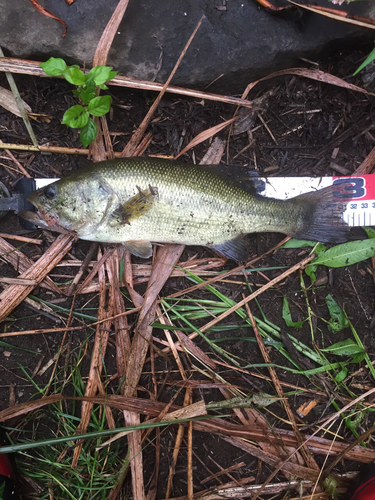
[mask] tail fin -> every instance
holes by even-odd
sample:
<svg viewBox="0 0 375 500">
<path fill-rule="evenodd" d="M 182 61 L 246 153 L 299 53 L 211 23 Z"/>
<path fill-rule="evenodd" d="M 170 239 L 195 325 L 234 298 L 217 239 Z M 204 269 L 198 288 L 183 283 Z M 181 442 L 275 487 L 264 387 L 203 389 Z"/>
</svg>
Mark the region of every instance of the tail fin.
<svg viewBox="0 0 375 500">
<path fill-rule="evenodd" d="M 289 200 L 300 208 L 299 213 L 299 219 L 296 231 L 291 236 L 301 239 L 308 239 L 321 242 L 332 243 L 342 243 L 349 240 L 349 227 L 343 219 L 342 216 L 347 206 L 334 199 L 333 192 L 333 185 L 320 190 L 300 195 Z"/>
</svg>

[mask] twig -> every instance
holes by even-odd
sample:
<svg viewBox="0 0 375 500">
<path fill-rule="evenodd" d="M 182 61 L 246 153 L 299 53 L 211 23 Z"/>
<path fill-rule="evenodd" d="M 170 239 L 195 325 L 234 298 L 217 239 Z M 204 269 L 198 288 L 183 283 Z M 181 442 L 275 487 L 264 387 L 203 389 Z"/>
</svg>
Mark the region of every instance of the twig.
<svg viewBox="0 0 375 500">
<path fill-rule="evenodd" d="M 97 391 L 97 378 L 101 373 L 109 336 L 109 330 L 111 325 L 111 321 L 106 321 L 102 329 L 98 324 L 96 329 L 94 345 L 91 360 L 90 369 L 85 391 L 85 396 L 94 396 Z M 106 302 L 106 280 L 104 267 L 99 268 L 99 279 L 101 287 L 99 294 L 98 319 L 106 319 L 108 315 L 105 308 Z M 83 402 L 81 412 L 81 420 L 76 429 L 76 434 L 85 433 L 88 427 L 91 415 L 93 404 Z M 71 468 L 76 468 L 84 441 L 80 441 L 74 450 Z M 98 254 L 98 262 L 102 254 L 100 248 Z"/>
<path fill-rule="evenodd" d="M 223 487 L 215 488 L 215 491 L 210 491 L 206 494 L 197 493 L 192 497 L 201 500 L 213 500 L 232 499 L 234 500 L 242 498 L 249 498 L 261 488 L 261 485 L 257 485 L 236 487 L 223 485 Z M 265 491 L 266 495 L 272 494 L 276 495 L 284 491 L 289 492 L 290 489 L 298 489 L 301 485 L 306 488 L 310 487 L 313 485 L 312 481 L 289 481 L 280 483 L 268 485 Z M 192 500 L 187 496 L 179 497 L 172 498 L 169 500 Z M 328 498 L 325 496 L 319 497 L 317 495 L 315 498 Z M 310 496 L 305 498 L 311 498 Z"/>
<path fill-rule="evenodd" d="M 244 462 L 237 463 L 225 469 L 218 465 L 215 460 L 214 463 L 219 467 L 220 471 L 217 473 L 211 475 L 211 476 L 207 477 L 200 482 L 200 484 L 205 484 L 205 483 L 217 478 L 224 474 L 227 474 L 233 481 L 233 478 L 227 473 L 229 473 L 242 467 L 246 467 L 246 463 Z M 254 476 L 251 480 L 255 480 Z M 209 459 L 213 460 L 211 457 Z"/>
<path fill-rule="evenodd" d="M 19 110 L 31 140 L 34 146 L 38 147 L 38 143 L 34 132 L 31 125 L 29 118 L 25 109 L 23 101 L 20 95 L 12 74 L 10 72 L 6 72 L 6 77 L 14 97 Z M 0 56 L 4 58 L 4 54 L 0 46 Z"/>
<path fill-rule="evenodd" d="M 31 178 L 31 175 L 25 169 L 22 165 L 9 150 L 10 149 L 5 149 L 5 151 L 12 161 L 16 164 L 18 168 L 26 177 Z M 0 148 L 2 148 L 4 143 L 0 139 Z M 36 148 L 39 152 L 38 146 L 36 146 Z"/>
<path fill-rule="evenodd" d="M 254 292 L 244 299 L 230 308 L 226 311 L 207 324 L 200 328 L 200 331 L 203 332 L 210 328 L 235 311 L 264 292 L 278 283 L 297 270 L 302 268 L 315 258 L 315 255 L 313 254 L 299 262 L 283 273 L 269 282 L 261 288 Z M 199 334 L 193 334 L 195 336 Z M 192 336 L 189 337 L 192 338 Z"/>
<path fill-rule="evenodd" d="M 70 235 L 59 235 L 55 241 L 44 254 L 32 267 L 21 274 L 19 278 L 36 280 L 39 284 L 72 247 L 75 241 L 75 237 Z M 35 285 L 26 286 L 20 285 L 11 285 L 0 294 L 0 322 L 4 320 L 12 311 L 16 306 L 20 304 L 25 297 L 35 288 Z"/>
<path fill-rule="evenodd" d="M 0 338 L 7 337 L 19 336 L 24 335 L 45 334 L 50 333 L 59 333 L 65 331 L 76 331 L 81 330 L 87 328 L 86 326 L 80 326 L 78 327 L 71 327 L 43 329 L 30 330 L 16 331 L 10 332 L 0 333 Z"/>
<path fill-rule="evenodd" d="M 356 446 L 365 441 L 375 430 L 375 424 L 374 424 L 357 438 L 354 442 L 347 446 L 333 461 L 328 468 L 324 470 L 323 475 L 325 477 L 327 477 L 335 466 L 343 459 L 344 459 L 349 452 Z"/>
<path fill-rule="evenodd" d="M 276 369 L 269 365 L 268 369 L 278 395 L 282 401 L 287 414 L 298 442 L 301 448 L 301 453 L 306 463 L 309 468 L 319 470 L 319 467 L 312 456 L 306 445 L 304 445 L 303 439 L 298 428 L 291 408 L 288 400 L 285 395 L 275 370 Z M 269 364 L 273 363 L 267 351 L 248 303 L 246 303 L 245 307 L 253 328 L 257 342 L 265 362 Z"/>
<path fill-rule="evenodd" d="M 31 145 L 26 145 L 0 142 L 0 149 L 8 149 L 25 151 L 57 153 L 64 154 L 83 155 L 87 156 L 89 153 L 89 149 L 72 148 L 68 147 L 45 146 L 41 145 L 38 147 Z M 118 158 L 120 155 L 120 153 L 117 153 Z"/>
<path fill-rule="evenodd" d="M 142 122 L 138 128 L 132 136 L 130 140 L 122 152 L 123 157 L 133 156 L 134 152 L 138 145 L 141 139 L 144 134 L 146 129 L 149 124 L 154 113 L 159 104 L 161 99 L 166 91 L 185 54 L 201 24 L 205 16 L 203 15 L 197 25 L 185 46 L 173 69 L 168 78 L 162 89 L 150 108 L 148 112 Z"/>
<path fill-rule="evenodd" d="M 168 86 L 165 92 L 195 98 L 199 100 L 210 100 L 238 106 L 252 107 L 252 102 L 248 100 L 229 96 L 216 94 L 185 88 L 174 86 Z M 16 58 L 0 57 L 0 72 L 8 71 L 14 73 L 43 77 L 48 77 L 41 68 L 38 61 L 25 60 Z M 114 79 L 110 80 L 107 84 L 116 86 L 132 88 L 150 91 L 160 92 L 163 88 L 163 84 L 124 76 L 117 75 Z M 57 79 L 62 77 L 53 77 Z"/>
<path fill-rule="evenodd" d="M 188 498 L 192 498 L 194 493 L 193 478 L 193 423 L 191 420 L 188 424 L 188 436 L 187 459 L 187 484 Z M 187 388 L 187 393 L 189 394 L 188 405 L 192 405 L 192 390 L 189 388 Z"/>
<path fill-rule="evenodd" d="M 80 280 L 82 276 L 87 269 L 95 252 L 96 252 L 98 247 L 98 243 L 93 242 L 95 243 L 92 243 L 89 250 L 85 256 L 83 260 L 80 268 L 74 277 L 73 281 L 68 288 L 66 294 L 69 296 L 73 295 L 77 290 L 77 287 Z"/>
<path fill-rule="evenodd" d="M 54 379 L 57 368 L 59 359 L 64 347 L 65 340 L 73 317 L 74 306 L 75 302 L 75 297 L 73 297 L 73 298 L 68 319 L 65 331 L 61 342 L 60 347 L 56 355 L 56 358 L 54 367 L 51 374 L 50 379 L 45 391 L 44 392 L 44 396 L 47 396 L 53 380 Z"/>
<path fill-rule="evenodd" d="M 184 432 L 184 426 L 179 424 L 176 438 L 172 456 L 172 462 L 169 468 L 165 498 L 169 499 L 172 487 L 172 483 L 176 465 L 180 449 L 182 444 Z M 189 400 L 190 394 L 188 390 L 186 390 L 183 406 L 187 406 L 189 404 Z"/>
<path fill-rule="evenodd" d="M 226 272 L 220 274 L 203 282 L 186 289 L 180 291 L 169 295 L 168 298 L 176 298 L 182 295 L 188 294 L 201 288 L 205 287 L 232 275 L 234 274 L 241 273 L 245 268 L 254 264 L 266 256 L 273 252 L 288 241 L 291 238 L 288 236 L 275 246 L 260 256 L 255 258 L 251 260 L 247 263 Z"/>
<path fill-rule="evenodd" d="M 25 237 L 23 236 L 8 234 L 4 233 L 0 233 L 0 237 L 13 240 L 20 241 L 32 244 L 41 245 L 43 242 L 43 240 L 39 239 Z"/>
<path fill-rule="evenodd" d="M 341 409 L 332 415 L 311 435 L 305 440 L 304 444 L 308 443 L 312 438 L 329 424 L 353 406 L 371 394 L 375 392 L 375 388 L 372 389 L 363 394 L 364 395 L 359 396 L 352 401 Z M 260 494 L 264 491 L 264 489 L 281 469 L 285 463 L 289 461 L 294 454 L 299 450 L 299 446 L 283 463 L 276 468 L 263 484 L 261 488 L 253 498 L 252 500 L 256 500 Z"/>
</svg>

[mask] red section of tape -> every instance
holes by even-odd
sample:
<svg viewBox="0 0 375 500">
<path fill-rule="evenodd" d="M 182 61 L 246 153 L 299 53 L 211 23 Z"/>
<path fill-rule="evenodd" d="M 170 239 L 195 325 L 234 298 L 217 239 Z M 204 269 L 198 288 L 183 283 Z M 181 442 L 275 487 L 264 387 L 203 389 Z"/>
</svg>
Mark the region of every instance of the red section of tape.
<svg viewBox="0 0 375 500">
<path fill-rule="evenodd" d="M 334 195 L 335 199 L 344 201 L 353 200 L 375 200 L 375 175 L 369 174 L 369 175 L 345 177 L 333 177 L 333 185 L 335 188 Z"/>
</svg>

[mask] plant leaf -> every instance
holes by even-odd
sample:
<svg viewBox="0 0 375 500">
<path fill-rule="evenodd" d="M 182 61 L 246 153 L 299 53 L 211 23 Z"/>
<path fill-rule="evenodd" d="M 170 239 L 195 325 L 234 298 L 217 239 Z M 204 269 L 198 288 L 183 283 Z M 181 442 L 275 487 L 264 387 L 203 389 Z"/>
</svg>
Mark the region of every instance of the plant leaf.
<svg viewBox="0 0 375 500">
<path fill-rule="evenodd" d="M 367 353 L 363 352 L 353 357 L 352 362 L 354 363 L 358 363 L 362 362 L 365 358 Z"/>
<path fill-rule="evenodd" d="M 82 128 L 88 122 L 89 114 L 86 108 L 80 105 L 76 105 L 68 109 L 65 113 L 63 117 L 62 123 L 69 126 L 73 128 Z"/>
<path fill-rule="evenodd" d="M 293 322 L 288 301 L 286 297 L 284 297 L 283 300 L 283 305 L 282 316 L 287 326 L 290 327 L 301 328 L 303 325 L 303 321 L 297 322 Z"/>
<path fill-rule="evenodd" d="M 342 356 L 353 356 L 365 352 L 353 339 L 349 338 L 349 339 L 334 344 L 328 347 L 320 350 L 323 352 L 326 352 L 332 354 Z"/>
<path fill-rule="evenodd" d="M 317 269 L 318 266 L 316 265 L 310 265 L 305 268 L 305 270 L 306 274 L 310 277 L 312 285 L 313 284 L 314 284 L 316 280 L 316 276 L 315 273 Z"/>
<path fill-rule="evenodd" d="M 95 87 L 95 84 L 93 80 L 88 80 L 84 86 L 79 89 L 79 96 L 84 103 L 88 105 L 92 99 L 93 100 L 96 96 Z"/>
<path fill-rule="evenodd" d="M 85 126 L 81 128 L 80 134 L 80 138 L 83 145 L 86 148 L 93 142 L 96 136 L 97 132 L 97 127 L 94 120 L 90 117 L 89 118 Z"/>
<path fill-rule="evenodd" d="M 100 85 L 113 78 L 115 77 L 118 72 L 112 71 L 113 67 L 103 66 L 95 66 L 95 67 L 91 69 L 89 74 L 94 80 L 96 85 Z"/>
<path fill-rule="evenodd" d="M 110 107 L 112 102 L 112 97 L 107 95 L 108 96 L 99 96 L 92 99 L 89 103 L 88 107 L 89 113 L 95 116 L 102 116 L 109 112 Z"/>
<path fill-rule="evenodd" d="M 353 76 L 354 76 L 366 66 L 372 62 L 374 59 L 375 61 L 375 50 L 374 48 L 365 60 L 357 69 L 353 74 Z"/>
<path fill-rule="evenodd" d="M 67 66 L 64 60 L 60 58 L 55 58 L 51 57 L 48 61 L 45 62 L 40 64 L 41 67 L 46 74 L 53 76 L 59 76 L 63 74 L 66 70 Z"/>
<path fill-rule="evenodd" d="M 293 238 L 289 240 L 283 245 L 279 248 L 295 248 L 310 247 L 314 247 L 317 243 L 309 240 L 301 240 Z"/>
<path fill-rule="evenodd" d="M 0 105 L 4 108 L 17 116 L 21 117 L 22 116 L 18 107 L 16 101 L 12 92 L 6 88 L 0 87 Z M 31 107 L 23 100 L 22 99 L 23 105 L 24 107 L 27 112 L 31 113 L 32 111 Z"/>
<path fill-rule="evenodd" d="M 368 240 L 358 241 L 354 241 L 335 246 L 320 254 L 312 262 L 308 267 L 312 264 L 317 266 L 318 264 L 336 268 L 347 266 L 364 260 L 375 255 L 375 242 L 372 238 Z"/>
<path fill-rule="evenodd" d="M 369 238 L 375 238 L 375 229 L 371 227 L 365 227 L 362 229 L 364 229 L 366 233 Z"/>
<path fill-rule="evenodd" d="M 85 75 L 81 70 L 71 66 L 66 69 L 63 74 L 64 74 L 65 79 L 71 84 L 79 86 L 84 84 L 86 80 Z"/>
<path fill-rule="evenodd" d="M 343 366 L 339 373 L 335 376 L 334 380 L 339 383 L 340 382 L 346 378 L 348 371 L 347 367 L 345 366 Z"/>
<path fill-rule="evenodd" d="M 326 303 L 330 314 L 330 319 L 328 324 L 328 328 L 332 333 L 336 333 L 340 331 L 345 328 L 349 327 L 349 323 L 347 319 L 345 314 L 341 308 L 331 295 L 327 295 L 326 299 Z"/>
<path fill-rule="evenodd" d="M 261 408 L 266 407 L 276 402 L 277 398 L 266 393 L 262 392 L 261 392 L 257 394 L 253 394 L 253 395 L 251 399 L 253 404 Z"/>
</svg>

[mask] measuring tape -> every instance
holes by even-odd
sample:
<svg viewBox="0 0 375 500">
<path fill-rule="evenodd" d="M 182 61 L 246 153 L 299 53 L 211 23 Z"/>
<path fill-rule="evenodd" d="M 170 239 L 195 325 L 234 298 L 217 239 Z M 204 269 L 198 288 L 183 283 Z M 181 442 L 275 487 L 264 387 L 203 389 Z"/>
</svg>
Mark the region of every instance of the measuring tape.
<svg viewBox="0 0 375 500">
<path fill-rule="evenodd" d="M 264 189 L 260 188 L 257 192 L 262 196 L 280 199 L 288 199 L 299 195 L 305 193 L 321 189 L 328 186 L 335 186 L 333 193 L 335 202 L 343 205 L 346 209 L 343 214 L 343 220 L 350 226 L 368 226 L 375 225 L 375 175 L 370 174 L 368 175 L 346 177 L 322 177 L 318 178 L 306 177 L 282 177 L 262 178 Z"/>
</svg>

